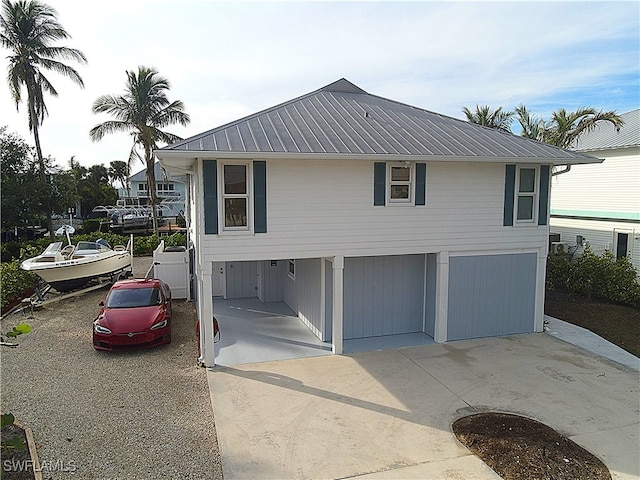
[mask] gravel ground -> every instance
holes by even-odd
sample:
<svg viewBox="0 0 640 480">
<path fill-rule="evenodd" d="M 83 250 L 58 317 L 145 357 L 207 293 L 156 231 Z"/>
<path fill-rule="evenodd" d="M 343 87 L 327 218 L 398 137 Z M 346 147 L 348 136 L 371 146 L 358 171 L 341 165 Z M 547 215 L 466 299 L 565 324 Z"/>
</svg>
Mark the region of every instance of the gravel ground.
<svg viewBox="0 0 640 480">
<path fill-rule="evenodd" d="M 196 367 L 197 351 L 194 304 L 174 300 L 172 343 L 155 349 L 126 352 L 96 352 L 92 346 L 92 322 L 98 311 L 98 303 L 106 296 L 107 288 L 45 306 L 30 319 L 13 314 L 2 320 L 2 331 L 10 330 L 15 324 L 25 321 L 33 327 L 32 333 L 18 338 L 18 348 L 1 348 L 2 412 L 11 412 L 33 430 L 45 479 L 222 479 L 222 470 L 205 369 Z M 151 263 L 151 257 L 134 258 L 134 276 L 142 277 Z"/>
</svg>

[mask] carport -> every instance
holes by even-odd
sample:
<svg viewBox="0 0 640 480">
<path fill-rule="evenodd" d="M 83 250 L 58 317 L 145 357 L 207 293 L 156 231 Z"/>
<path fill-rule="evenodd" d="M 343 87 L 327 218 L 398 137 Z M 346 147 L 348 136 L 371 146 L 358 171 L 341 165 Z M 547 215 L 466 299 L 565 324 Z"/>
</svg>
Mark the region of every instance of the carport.
<svg viewBox="0 0 640 480">
<path fill-rule="evenodd" d="M 332 354 L 332 342 L 322 342 L 295 314 L 284 302 L 263 302 L 256 298 L 248 298 L 224 299 L 219 297 L 213 299 L 214 315 L 218 321 L 221 333 L 219 341 L 216 345 L 215 364 L 221 366 L 231 366 L 251 363 L 328 355 Z M 415 333 L 353 339 L 344 341 L 344 353 L 349 353 L 434 344 L 432 337 L 423 333 Z"/>
</svg>

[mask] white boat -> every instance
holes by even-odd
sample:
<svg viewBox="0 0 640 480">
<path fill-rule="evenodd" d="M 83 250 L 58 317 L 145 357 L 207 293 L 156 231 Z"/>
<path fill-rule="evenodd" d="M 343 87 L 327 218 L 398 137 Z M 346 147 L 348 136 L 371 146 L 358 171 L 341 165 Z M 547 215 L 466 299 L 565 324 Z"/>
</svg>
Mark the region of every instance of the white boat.
<svg viewBox="0 0 640 480">
<path fill-rule="evenodd" d="M 75 245 L 70 244 L 63 247 L 63 242 L 55 242 L 50 244 L 41 255 L 22 261 L 21 268 L 35 273 L 55 289 L 61 292 L 65 292 L 83 286 L 93 279 L 100 277 L 105 277 L 132 268 L 132 240 L 127 247 L 117 246 L 112 249 L 104 240 L 100 239 L 96 242 L 80 241 Z"/>
</svg>

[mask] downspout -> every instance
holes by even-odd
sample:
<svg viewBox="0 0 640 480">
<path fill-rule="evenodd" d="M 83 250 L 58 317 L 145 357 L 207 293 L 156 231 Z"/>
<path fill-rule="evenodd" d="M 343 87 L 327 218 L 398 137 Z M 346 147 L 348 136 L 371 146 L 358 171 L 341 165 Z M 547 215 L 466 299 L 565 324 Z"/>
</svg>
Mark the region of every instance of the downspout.
<svg viewBox="0 0 640 480">
<path fill-rule="evenodd" d="M 552 172 L 552 176 L 556 176 L 567 173 L 571 170 L 571 165 L 566 165 L 564 169 L 559 171 L 556 171 Z"/>
</svg>

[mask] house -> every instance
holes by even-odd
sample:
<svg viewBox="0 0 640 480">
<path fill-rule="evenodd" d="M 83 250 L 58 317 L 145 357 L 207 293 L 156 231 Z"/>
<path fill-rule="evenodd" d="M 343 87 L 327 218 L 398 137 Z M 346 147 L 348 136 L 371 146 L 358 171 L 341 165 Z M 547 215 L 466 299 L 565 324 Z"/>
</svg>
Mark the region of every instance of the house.
<svg viewBox="0 0 640 480">
<path fill-rule="evenodd" d="M 369 94 L 343 78 L 316 91 L 155 151 L 168 174 L 189 175 L 189 236 L 193 251 L 203 364 L 215 364 L 213 336 L 213 297 L 256 297 L 264 302 L 284 301 L 321 340 L 331 342 L 334 353 L 341 354 L 345 340 L 425 331 L 435 342 L 542 331 L 548 232 L 550 171 L 553 166 L 601 161 L 588 155 L 564 150 Z"/>
<path fill-rule="evenodd" d="M 154 169 L 156 184 L 156 194 L 162 206 L 161 212 L 163 216 L 173 217 L 184 213 L 185 209 L 185 179 L 178 176 L 168 179 L 159 162 L 155 162 Z M 131 205 L 146 205 L 149 201 L 149 197 L 146 168 L 129 177 L 130 190 L 119 188 L 120 203 L 124 206 Z"/>
<path fill-rule="evenodd" d="M 602 164 L 575 165 L 568 173 L 554 177 L 551 205 L 551 232 L 560 234 L 560 240 L 571 253 L 580 254 L 587 242 L 595 253 L 601 254 L 608 249 L 618 258 L 627 256 L 640 273 L 640 108 L 621 115 L 625 125 L 618 128 L 607 122 L 599 122 L 594 130 L 579 137 L 573 150 L 606 159 Z"/>
</svg>

